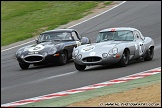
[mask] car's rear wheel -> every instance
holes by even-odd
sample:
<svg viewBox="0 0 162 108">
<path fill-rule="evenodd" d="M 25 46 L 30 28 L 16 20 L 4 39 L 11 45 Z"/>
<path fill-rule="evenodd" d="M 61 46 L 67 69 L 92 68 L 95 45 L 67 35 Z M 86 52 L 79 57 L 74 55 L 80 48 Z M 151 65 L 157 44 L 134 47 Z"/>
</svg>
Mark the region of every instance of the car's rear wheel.
<svg viewBox="0 0 162 108">
<path fill-rule="evenodd" d="M 129 62 L 129 52 L 126 50 L 125 50 L 122 55 L 122 57 L 120 61 L 119 60 L 119 65 L 123 67 L 127 66 Z"/>
<path fill-rule="evenodd" d="M 22 67 L 20 68 L 24 70 L 29 68 L 29 64 L 25 63 L 19 63 L 19 66 Z"/>
<path fill-rule="evenodd" d="M 86 65 L 80 65 L 74 62 L 75 66 L 76 69 L 80 71 L 83 71 L 86 67 Z"/>
<path fill-rule="evenodd" d="M 152 46 L 151 49 L 150 47 L 146 53 L 145 57 L 144 58 L 145 61 L 149 61 L 153 59 L 154 53 L 154 48 Z"/>
<path fill-rule="evenodd" d="M 67 53 L 68 52 L 64 51 L 60 54 L 59 61 L 59 65 L 63 65 L 67 63 Z"/>
</svg>

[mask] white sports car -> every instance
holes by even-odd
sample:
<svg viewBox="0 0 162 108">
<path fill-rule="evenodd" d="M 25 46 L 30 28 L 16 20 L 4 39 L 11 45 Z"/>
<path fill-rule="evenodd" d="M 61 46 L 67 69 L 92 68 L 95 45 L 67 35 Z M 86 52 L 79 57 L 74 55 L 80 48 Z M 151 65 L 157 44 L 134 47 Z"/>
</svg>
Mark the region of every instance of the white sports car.
<svg viewBox="0 0 162 108">
<path fill-rule="evenodd" d="M 116 28 L 110 28 L 102 30 L 99 33 L 96 40 L 96 43 L 93 43 L 79 46 L 79 47 L 74 48 L 72 55 L 76 69 L 80 71 L 85 69 L 87 65 L 103 65 L 114 64 L 116 63 L 120 65 L 121 66 L 127 66 L 130 60 L 134 60 L 137 59 L 142 58 L 147 61 L 152 60 L 154 55 L 154 40 L 149 37 L 144 37 L 141 32 L 137 29 L 128 27 L 120 27 Z"/>
</svg>

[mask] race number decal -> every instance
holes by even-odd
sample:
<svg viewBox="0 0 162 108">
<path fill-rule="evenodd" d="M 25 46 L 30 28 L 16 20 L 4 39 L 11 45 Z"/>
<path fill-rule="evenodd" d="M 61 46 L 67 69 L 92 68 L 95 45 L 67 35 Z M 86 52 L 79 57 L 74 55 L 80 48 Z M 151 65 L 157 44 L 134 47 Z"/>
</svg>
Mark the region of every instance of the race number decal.
<svg viewBox="0 0 162 108">
<path fill-rule="evenodd" d="M 39 51 L 43 49 L 44 49 L 44 45 L 43 47 L 40 43 L 39 45 L 37 45 L 34 47 L 29 48 L 30 53 L 31 52 L 35 51 Z"/>
<path fill-rule="evenodd" d="M 81 52 L 87 52 L 92 51 L 95 47 L 91 45 L 90 45 L 86 46 L 86 47 L 81 49 Z"/>
<path fill-rule="evenodd" d="M 136 51 L 138 48 L 138 47 L 136 43 L 135 45 Z"/>
<path fill-rule="evenodd" d="M 141 42 L 139 42 L 139 53 L 140 57 L 144 52 L 144 48 L 145 50 L 144 44 Z"/>
</svg>

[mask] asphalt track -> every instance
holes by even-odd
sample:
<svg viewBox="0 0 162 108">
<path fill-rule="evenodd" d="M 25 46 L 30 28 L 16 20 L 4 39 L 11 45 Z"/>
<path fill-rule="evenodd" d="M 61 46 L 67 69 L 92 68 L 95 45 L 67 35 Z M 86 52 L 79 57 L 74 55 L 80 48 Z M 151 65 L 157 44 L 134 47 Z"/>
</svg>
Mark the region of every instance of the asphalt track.
<svg viewBox="0 0 162 108">
<path fill-rule="evenodd" d="M 92 19 L 88 21 L 73 27 L 75 29 L 82 35 L 90 38 L 92 42 L 95 42 L 96 36 L 98 32 L 102 29 L 112 27 L 118 27 L 118 26 L 122 27 L 126 26 L 138 28 L 142 32 L 144 36 L 148 36 L 153 38 L 155 42 L 155 49 L 154 60 L 146 62 L 144 61 L 137 61 L 131 62 L 128 66 L 123 68 L 115 66 L 97 66 L 87 67 L 85 72 L 80 72 L 77 71 L 74 66 L 73 61 L 69 61 L 66 65 L 62 66 L 44 66 L 38 67 L 30 66 L 28 70 L 21 70 L 15 58 L 15 53 L 20 47 L 15 48 L 7 51 L 1 52 L 1 104 L 7 103 L 20 100 L 39 96 L 48 94 L 67 90 L 81 87 L 110 80 L 125 76 L 147 70 L 159 67 L 161 66 L 161 1 L 129 1 L 116 8 L 104 14 Z"/>
</svg>

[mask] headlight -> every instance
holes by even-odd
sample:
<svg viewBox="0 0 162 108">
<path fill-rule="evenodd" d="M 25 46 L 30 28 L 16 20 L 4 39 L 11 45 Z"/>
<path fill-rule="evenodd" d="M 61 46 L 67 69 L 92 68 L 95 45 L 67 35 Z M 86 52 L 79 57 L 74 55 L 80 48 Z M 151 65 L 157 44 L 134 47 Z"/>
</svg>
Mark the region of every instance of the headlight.
<svg viewBox="0 0 162 108">
<path fill-rule="evenodd" d="M 80 55 L 79 53 L 78 58 L 81 59 L 82 57 L 81 53 Z"/>
<path fill-rule="evenodd" d="M 19 57 L 20 57 L 22 52 L 23 52 L 24 48 L 20 48 L 16 53 L 16 56 Z"/>
<path fill-rule="evenodd" d="M 74 52 L 74 56 L 77 56 L 79 52 L 79 50 L 77 48 Z"/>
<path fill-rule="evenodd" d="M 113 48 L 113 49 L 109 51 L 110 56 L 111 55 L 114 54 L 114 55 L 118 53 L 118 49 L 117 48 Z"/>
<path fill-rule="evenodd" d="M 48 54 L 52 54 L 56 53 L 57 50 L 56 47 L 52 47 L 48 52 Z"/>
<path fill-rule="evenodd" d="M 21 58 L 24 58 L 24 55 L 21 55 Z"/>
<path fill-rule="evenodd" d="M 44 51 L 43 56 L 47 56 L 47 52 L 45 52 Z"/>
<path fill-rule="evenodd" d="M 103 53 L 102 56 L 104 58 L 105 58 L 109 55 L 107 53 Z"/>
<path fill-rule="evenodd" d="M 118 53 L 118 49 L 117 48 L 113 48 L 112 50 L 113 54 L 117 54 Z"/>
</svg>

